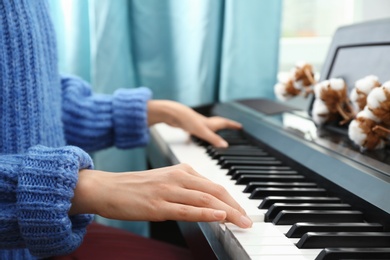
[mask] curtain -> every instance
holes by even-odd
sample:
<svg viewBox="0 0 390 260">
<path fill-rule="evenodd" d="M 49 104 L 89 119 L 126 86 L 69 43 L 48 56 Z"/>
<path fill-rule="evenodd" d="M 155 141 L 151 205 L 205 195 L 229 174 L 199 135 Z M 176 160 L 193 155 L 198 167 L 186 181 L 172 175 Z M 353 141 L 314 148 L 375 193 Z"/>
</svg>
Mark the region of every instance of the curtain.
<svg viewBox="0 0 390 260">
<path fill-rule="evenodd" d="M 79 75 L 91 83 L 96 92 L 111 93 L 117 88 L 134 88 L 140 86 L 146 86 L 152 89 L 154 98 L 175 100 L 190 106 L 194 106 L 222 101 L 245 98 L 264 97 L 273 99 L 273 86 L 276 81 L 278 62 L 280 23 L 282 0 L 114 0 L 49 0 L 57 33 L 61 71 Z M 143 148 L 125 152 L 113 148 L 93 154 L 96 169 L 114 171 L 130 171 L 146 169 L 145 154 Z"/>
</svg>

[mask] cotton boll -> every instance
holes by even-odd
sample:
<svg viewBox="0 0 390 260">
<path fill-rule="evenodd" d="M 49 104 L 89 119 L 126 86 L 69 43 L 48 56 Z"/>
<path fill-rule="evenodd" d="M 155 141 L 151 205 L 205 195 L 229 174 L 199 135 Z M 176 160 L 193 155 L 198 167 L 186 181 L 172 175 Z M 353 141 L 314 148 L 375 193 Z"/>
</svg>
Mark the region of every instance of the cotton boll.
<svg viewBox="0 0 390 260">
<path fill-rule="evenodd" d="M 362 110 L 363 110 L 367 103 L 367 97 L 370 92 L 375 88 L 380 86 L 380 84 L 378 80 L 378 77 L 374 75 L 370 75 L 356 81 L 355 83 L 355 87 L 351 90 L 350 97 L 353 107 L 356 113 Z"/>
<path fill-rule="evenodd" d="M 378 124 L 382 121 L 381 120 L 373 114 L 371 110 L 366 106 L 364 109 L 357 114 L 356 118 L 361 117 L 368 118 L 368 119 L 372 120 Z"/>
<path fill-rule="evenodd" d="M 328 121 L 329 117 L 329 111 L 327 107 L 323 101 L 319 99 L 315 99 L 313 103 L 312 110 L 312 118 L 314 122 L 318 125 L 322 125 Z"/>
<path fill-rule="evenodd" d="M 286 72 L 282 72 L 278 73 L 278 82 L 285 83 L 286 83 L 292 79 L 293 79 L 293 77 L 292 73 Z"/>
<path fill-rule="evenodd" d="M 343 79 L 337 78 L 331 78 L 329 81 L 330 87 L 335 90 L 339 91 L 343 91 L 346 90 L 346 85 Z"/>
<path fill-rule="evenodd" d="M 309 87 L 315 84 L 313 68 L 312 65 L 304 61 L 299 61 L 301 62 L 297 62 L 295 68 L 292 69 L 291 72 L 294 78 L 295 82 L 305 88 Z"/>
<path fill-rule="evenodd" d="M 300 94 L 301 90 L 300 86 L 296 85 L 293 79 L 291 78 L 281 78 L 281 81 L 274 85 L 274 92 L 278 100 L 285 101 L 291 98 Z"/>
<path fill-rule="evenodd" d="M 355 112 L 358 112 L 362 110 L 366 104 L 366 96 L 364 96 L 359 93 L 358 92 L 356 88 L 352 89 L 350 94 L 350 98 L 353 108 Z"/>
<path fill-rule="evenodd" d="M 373 89 L 369 94 L 367 98 L 367 105 L 374 115 L 380 119 L 384 125 L 389 126 L 390 126 L 390 81 L 384 83 L 381 87 Z"/>
<path fill-rule="evenodd" d="M 386 100 L 385 89 L 381 87 L 372 90 L 367 97 L 367 104 L 371 109 L 375 109 L 379 107 L 382 102 Z"/>
<path fill-rule="evenodd" d="M 326 105 L 331 113 L 338 113 L 342 112 L 341 109 L 343 109 L 347 101 L 347 88 L 344 80 L 340 79 L 331 79 L 316 85 L 314 90 L 317 98 L 320 98 Z"/>
<path fill-rule="evenodd" d="M 339 124 L 344 124 L 352 120 L 354 116 L 353 109 L 347 96 L 347 86 L 343 79 L 337 78 L 333 78 L 317 83 L 314 87 L 314 91 L 316 99 L 320 99 L 324 103 L 328 110 L 329 114 L 328 121 L 339 120 Z M 340 115 L 343 118 L 340 121 Z"/>
<path fill-rule="evenodd" d="M 275 84 L 274 89 L 275 96 L 276 96 L 278 100 L 285 101 L 289 99 L 290 97 L 290 96 L 287 92 L 286 85 L 284 83 L 280 83 Z"/>
<path fill-rule="evenodd" d="M 390 81 L 387 81 L 383 83 L 382 87 L 387 88 L 385 89 L 390 90 Z"/>
<path fill-rule="evenodd" d="M 305 97 L 312 92 L 311 86 L 314 82 L 313 77 L 312 66 L 305 62 L 300 62 L 288 73 L 278 73 L 278 83 L 274 87 L 274 92 L 278 100 L 284 101 L 301 94 L 303 92 Z"/>
<path fill-rule="evenodd" d="M 349 138 L 362 149 L 366 149 L 370 150 L 377 149 L 381 149 L 385 146 L 386 142 L 385 143 L 385 138 L 382 133 L 375 131 L 374 130 L 377 123 L 370 119 L 365 117 L 359 113 L 354 121 L 353 119 L 349 125 L 348 132 Z"/>
<path fill-rule="evenodd" d="M 321 93 L 322 91 L 326 91 L 327 86 L 328 88 L 329 82 L 328 80 L 323 80 L 325 81 L 322 81 L 318 83 L 314 86 L 314 93 L 316 97 L 317 98 L 321 98 Z"/>
<path fill-rule="evenodd" d="M 375 87 L 378 87 L 382 84 L 380 84 L 377 76 L 373 75 L 370 75 L 356 81 L 355 84 L 355 88 L 364 93 L 367 94 Z"/>
<path fill-rule="evenodd" d="M 349 125 L 348 129 L 348 133 L 349 139 L 353 141 L 356 144 L 361 147 L 363 147 L 364 144 L 367 137 L 367 134 L 363 132 L 363 131 L 360 127 L 360 125 L 358 121 L 356 120 L 352 120 Z"/>
<path fill-rule="evenodd" d="M 294 84 L 297 89 L 301 89 L 301 90 L 306 88 L 307 87 L 302 80 L 297 80 L 299 81 L 294 81 Z"/>
<path fill-rule="evenodd" d="M 317 83 L 314 87 L 314 91 L 316 98 L 327 99 L 323 96 L 331 92 L 335 93 L 337 92 L 341 94 L 337 94 L 340 98 L 340 96 L 345 97 L 345 95 L 347 91 L 346 85 L 343 79 L 333 78 L 331 79 L 322 81 L 322 82 Z"/>
</svg>

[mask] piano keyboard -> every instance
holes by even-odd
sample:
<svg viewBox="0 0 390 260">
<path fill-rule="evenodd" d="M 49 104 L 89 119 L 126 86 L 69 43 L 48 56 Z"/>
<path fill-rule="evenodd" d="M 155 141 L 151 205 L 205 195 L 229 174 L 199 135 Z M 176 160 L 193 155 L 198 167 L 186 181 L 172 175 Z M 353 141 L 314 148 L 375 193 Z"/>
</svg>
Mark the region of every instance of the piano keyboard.
<svg viewBox="0 0 390 260">
<path fill-rule="evenodd" d="M 230 223 L 220 224 L 217 236 L 232 259 L 334 259 L 390 259 L 390 232 L 385 232 L 382 225 L 366 221 L 363 213 L 352 206 L 343 202 L 341 198 L 330 196 L 328 191 L 322 188 L 302 174 L 271 154 L 265 149 L 247 139 L 241 132 L 228 130 L 219 132 L 229 143 L 229 148 L 214 148 L 195 138 L 191 138 L 180 129 L 170 127 L 164 124 L 159 124 L 154 126 L 152 130 L 160 136 L 169 145 L 170 153 L 177 159 L 176 163 L 187 163 L 200 173 L 209 179 L 225 187 L 245 210 L 254 223 L 252 229 L 241 229 Z"/>
</svg>

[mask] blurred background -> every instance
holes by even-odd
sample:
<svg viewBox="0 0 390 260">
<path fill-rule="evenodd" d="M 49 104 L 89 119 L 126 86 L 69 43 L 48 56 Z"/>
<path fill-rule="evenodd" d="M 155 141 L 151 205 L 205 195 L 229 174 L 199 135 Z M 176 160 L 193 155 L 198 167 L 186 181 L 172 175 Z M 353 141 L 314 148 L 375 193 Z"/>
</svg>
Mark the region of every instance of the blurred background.
<svg viewBox="0 0 390 260">
<path fill-rule="evenodd" d="M 169 99 L 178 101 L 190 106 L 195 106 L 236 99 L 261 97 L 274 99 L 273 87 L 277 80 L 278 73 L 290 70 L 297 61 L 303 60 L 313 65 L 316 72 L 320 73 L 333 34 L 338 27 L 346 25 L 375 19 L 390 18 L 390 1 L 384 0 L 208 0 L 49 0 L 53 21 L 57 32 L 60 72 L 75 74 L 90 82 L 95 92 L 111 93 L 117 88 L 135 88 L 141 86 L 146 86 L 152 89 L 155 99 Z M 92 155 L 97 169 L 113 171 L 133 171 L 147 169 L 144 149 L 122 150 L 111 148 Z M 98 217 L 99 222 L 123 228 L 145 236 L 149 236 L 149 224 L 144 222 L 132 223 L 105 219 Z"/>
<path fill-rule="evenodd" d="M 390 1 L 384 0 L 283 0 L 280 42 L 279 65 L 279 71 L 285 71 L 291 69 L 297 60 L 304 60 L 314 65 L 316 71 L 320 72 L 328 50 L 333 34 L 338 27 L 351 24 L 372 20 L 390 18 L 390 13 L 386 10 L 390 10 Z"/>
</svg>

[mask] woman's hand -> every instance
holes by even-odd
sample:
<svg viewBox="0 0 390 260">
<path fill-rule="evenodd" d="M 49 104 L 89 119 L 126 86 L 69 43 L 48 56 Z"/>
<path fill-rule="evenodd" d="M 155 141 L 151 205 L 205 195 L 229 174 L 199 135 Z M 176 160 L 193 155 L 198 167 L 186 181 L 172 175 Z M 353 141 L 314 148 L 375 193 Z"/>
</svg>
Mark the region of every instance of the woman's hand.
<svg viewBox="0 0 390 260">
<path fill-rule="evenodd" d="M 227 221 L 243 228 L 251 227 L 252 222 L 246 215 L 244 211 L 223 187 L 210 181 L 202 176 L 185 163 L 173 166 L 146 171 L 121 173 L 113 173 L 86 169 L 79 172 L 79 180 L 75 190 L 75 194 L 69 214 L 93 213 L 108 218 L 126 220 L 163 221 L 169 220 L 207 222 L 218 221 Z"/>
<path fill-rule="evenodd" d="M 241 129 L 242 125 L 237 122 L 221 117 L 206 117 L 198 113 L 192 109 L 184 105 L 177 102 L 165 100 L 150 100 L 148 103 L 148 122 L 150 126 L 156 123 L 163 122 L 171 126 L 177 127 L 181 128 L 189 133 L 202 139 L 217 147 L 227 147 L 228 145 L 225 140 L 215 133 L 216 131 L 227 128 L 234 129 Z"/>
</svg>

